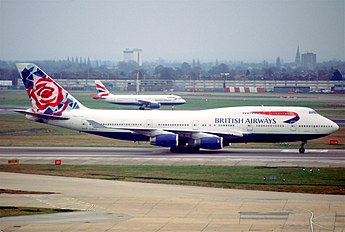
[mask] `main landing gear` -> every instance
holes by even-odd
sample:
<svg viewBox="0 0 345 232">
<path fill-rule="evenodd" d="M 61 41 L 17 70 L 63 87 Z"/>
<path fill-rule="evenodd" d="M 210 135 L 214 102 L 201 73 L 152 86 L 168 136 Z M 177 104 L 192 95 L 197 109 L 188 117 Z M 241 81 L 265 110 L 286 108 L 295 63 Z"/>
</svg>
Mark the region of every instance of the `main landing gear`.
<svg viewBox="0 0 345 232">
<path fill-rule="evenodd" d="M 301 141 L 301 145 L 299 149 L 299 153 L 301 154 L 305 153 L 305 150 L 304 145 L 308 142 L 306 141 Z"/>
<path fill-rule="evenodd" d="M 200 147 L 184 146 L 178 146 L 176 147 L 171 147 L 170 150 L 172 153 L 198 153 L 200 149 Z"/>
</svg>

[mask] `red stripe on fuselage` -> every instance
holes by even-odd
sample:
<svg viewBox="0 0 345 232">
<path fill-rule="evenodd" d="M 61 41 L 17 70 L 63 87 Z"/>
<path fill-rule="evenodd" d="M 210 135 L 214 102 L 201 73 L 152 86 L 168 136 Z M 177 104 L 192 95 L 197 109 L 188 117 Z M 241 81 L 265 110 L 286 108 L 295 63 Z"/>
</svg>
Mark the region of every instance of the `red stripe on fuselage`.
<svg viewBox="0 0 345 232">
<path fill-rule="evenodd" d="M 280 116 L 298 116 L 298 114 L 294 112 L 282 111 L 256 111 L 251 113 L 256 114 L 269 115 Z"/>
</svg>

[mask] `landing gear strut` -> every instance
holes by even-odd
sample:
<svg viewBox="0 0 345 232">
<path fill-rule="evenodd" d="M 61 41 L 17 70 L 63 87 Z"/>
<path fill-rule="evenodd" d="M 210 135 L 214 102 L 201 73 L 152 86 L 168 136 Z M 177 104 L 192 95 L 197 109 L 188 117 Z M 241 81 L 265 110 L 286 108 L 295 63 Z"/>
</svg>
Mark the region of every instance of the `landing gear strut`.
<svg viewBox="0 0 345 232">
<path fill-rule="evenodd" d="M 303 141 L 302 140 L 301 145 L 299 149 L 299 153 L 301 154 L 305 153 L 305 149 L 304 146 L 307 142 L 308 141 Z"/>
</svg>

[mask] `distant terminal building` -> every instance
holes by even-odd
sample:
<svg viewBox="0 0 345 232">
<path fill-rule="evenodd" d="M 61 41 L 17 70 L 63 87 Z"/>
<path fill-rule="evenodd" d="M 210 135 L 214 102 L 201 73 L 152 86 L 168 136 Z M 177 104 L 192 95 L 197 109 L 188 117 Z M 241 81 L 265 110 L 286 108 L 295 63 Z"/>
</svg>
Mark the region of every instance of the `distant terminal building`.
<svg viewBox="0 0 345 232">
<path fill-rule="evenodd" d="M 142 49 L 140 49 L 136 48 L 132 50 L 128 48 L 127 49 L 123 51 L 123 57 L 125 62 L 134 61 L 140 66 L 142 66 Z"/>
<path fill-rule="evenodd" d="M 144 92 L 145 91 L 168 91 L 172 89 L 173 89 L 173 81 L 171 80 L 141 80 L 140 85 L 140 91 Z M 127 85 L 127 91 L 135 91 L 136 89 L 136 84 L 133 82 L 128 82 Z"/>
<path fill-rule="evenodd" d="M 345 82 L 341 84 L 336 84 L 335 86 L 331 88 L 331 92 L 333 92 L 337 94 L 345 94 Z"/>
<path fill-rule="evenodd" d="M 12 85 L 12 80 L 0 80 L 0 89 L 7 89 L 12 88 L 13 84 Z"/>
<path fill-rule="evenodd" d="M 273 91 L 273 92 L 280 93 L 309 93 L 310 91 L 310 87 L 308 86 L 274 86 Z"/>
<path fill-rule="evenodd" d="M 302 54 L 302 56 L 301 65 L 303 69 L 314 70 L 316 67 L 316 54 L 314 53 L 306 53 Z"/>
</svg>

